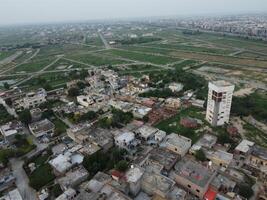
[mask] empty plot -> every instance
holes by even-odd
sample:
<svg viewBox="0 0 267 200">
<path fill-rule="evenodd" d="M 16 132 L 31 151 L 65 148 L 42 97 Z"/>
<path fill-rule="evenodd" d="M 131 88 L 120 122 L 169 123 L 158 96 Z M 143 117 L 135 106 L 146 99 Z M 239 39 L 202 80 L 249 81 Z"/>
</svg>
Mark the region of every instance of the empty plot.
<svg viewBox="0 0 267 200">
<path fill-rule="evenodd" d="M 179 58 L 189 59 L 205 61 L 212 62 L 222 63 L 234 65 L 241 65 L 245 66 L 256 67 L 267 68 L 267 61 L 255 60 L 251 59 L 239 58 L 228 56 L 216 55 L 204 54 L 189 52 L 178 51 L 180 52 L 172 52 L 171 54 L 172 56 L 176 56 Z"/>
<path fill-rule="evenodd" d="M 166 64 L 175 62 L 180 60 L 182 59 L 176 58 L 175 58 L 164 56 L 155 55 L 147 54 L 140 52 L 141 53 L 136 52 L 120 50 L 116 49 L 114 49 L 112 50 L 106 51 L 108 54 L 121 57 L 124 58 L 136 61 L 147 62 L 153 63 L 156 64 L 161 64 L 165 65 Z"/>
<path fill-rule="evenodd" d="M 129 63 L 129 62 L 122 60 L 114 58 L 109 58 L 105 56 L 100 55 L 84 54 L 80 54 L 78 55 L 66 56 L 66 58 L 81 62 L 91 65 L 98 66 L 107 65 L 118 64 Z"/>
</svg>

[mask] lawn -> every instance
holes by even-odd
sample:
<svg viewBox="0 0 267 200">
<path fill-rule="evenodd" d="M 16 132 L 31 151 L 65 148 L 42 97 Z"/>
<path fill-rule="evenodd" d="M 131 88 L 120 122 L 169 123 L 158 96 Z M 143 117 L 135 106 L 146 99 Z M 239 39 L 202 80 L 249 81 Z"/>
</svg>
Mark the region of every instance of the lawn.
<svg viewBox="0 0 267 200">
<path fill-rule="evenodd" d="M 262 123 L 266 123 L 267 121 L 267 93 L 262 91 L 258 91 L 245 97 L 235 97 L 233 98 L 232 109 L 232 113 L 237 116 L 247 116 L 251 115 L 258 120 L 264 122 Z"/>
<path fill-rule="evenodd" d="M 105 56 L 101 55 L 99 55 L 93 54 L 95 55 L 89 54 L 78 54 L 74 55 L 68 56 L 65 57 L 76 61 L 77 61 L 85 63 L 90 65 L 99 66 L 107 65 L 118 64 L 129 63 L 129 62 L 113 58 L 109 58 Z"/>
<path fill-rule="evenodd" d="M 156 64 L 163 65 L 170 63 L 176 62 L 182 59 L 170 57 L 165 56 L 153 55 L 140 52 L 127 51 L 116 49 L 112 49 L 114 50 L 105 51 L 108 53 L 112 55 L 117 56 L 128 59 L 133 60 L 135 60 L 143 62 L 148 62 Z"/>
<path fill-rule="evenodd" d="M 0 61 L 10 56 L 16 52 L 13 51 L 0 51 Z"/>
<path fill-rule="evenodd" d="M 257 144 L 263 146 L 267 148 L 267 135 L 258 129 L 251 125 L 247 123 L 242 127 L 246 130 L 245 136 L 249 139 L 248 140 L 254 141 Z"/>
<path fill-rule="evenodd" d="M 32 174 L 29 175 L 29 185 L 33 188 L 37 190 L 39 190 L 43 187 L 51 182 L 55 179 L 55 177 L 52 171 L 52 167 L 47 163 L 38 167 L 34 170 Z"/>
<path fill-rule="evenodd" d="M 174 50 L 172 51 L 178 50 L 192 52 L 198 52 L 214 54 L 220 54 L 224 55 L 228 54 L 233 53 L 233 50 L 224 49 L 220 48 L 213 47 L 207 47 L 199 45 L 195 45 L 194 43 L 190 44 L 173 43 L 171 44 L 151 44 L 149 45 L 150 47 L 166 49 L 167 50 Z"/>
<path fill-rule="evenodd" d="M 203 110 L 198 108 L 192 107 L 188 108 L 186 108 L 182 110 L 177 114 L 173 117 L 166 120 L 162 121 L 156 125 L 156 129 L 157 128 L 164 131 L 168 134 L 172 133 L 176 133 L 182 135 L 191 139 L 194 144 L 198 139 L 199 139 L 201 135 L 200 133 L 196 133 L 193 129 L 187 128 L 184 127 L 180 125 L 180 119 L 183 117 L 190 117 L 199 119 L 203 121 L 204 123 L 204 117 Z"/>
<path fill-rule="evenodd" d="M 257 60 L 246 58 L 240 58 L 228 56 L 218 55 L 205 54 L 192 52 L 186 52 L 182 51 L 178 52 L 172 52 L 171 55 L 179 58 L 196 60 L 203 61 L 213 62 L 218 63 L 222 63 L 234 65 L 240 65 L 244 66 L 255 67 L 266 68 L 267 64 L 267 61 Z"/>
<path fill-rule="evenodd" d="M 56 59 L 46 58 L 46 59 L 40 60 L 31 61 L 28 63 L 23 64 L 19 66 L 13 70 L 8 73 L 12 73 L 23 72 L 27 73 L 32 72 L 36 72 L 40 70 L 48 65 L 54 60 Z"/>
</svg>

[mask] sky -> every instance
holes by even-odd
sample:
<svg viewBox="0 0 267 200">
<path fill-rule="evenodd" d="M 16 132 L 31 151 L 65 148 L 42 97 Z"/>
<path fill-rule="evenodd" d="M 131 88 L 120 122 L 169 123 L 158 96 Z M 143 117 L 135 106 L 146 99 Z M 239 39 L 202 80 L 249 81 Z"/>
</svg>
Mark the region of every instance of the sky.
<svg viewBox="0 0 267 200">
<path fill-rule="evenodd" d="M 247 13 L 258 13 L 267 12 L 267 0 L 0 0 L 0 25 L 14 24 L 37 23 L 73 21 L 107 19 L 132 18 L 141 17 L 166 16 L 177 16 L 184 15 L 188 16 L 197 15 L 232 14 Z"/>
</svg>

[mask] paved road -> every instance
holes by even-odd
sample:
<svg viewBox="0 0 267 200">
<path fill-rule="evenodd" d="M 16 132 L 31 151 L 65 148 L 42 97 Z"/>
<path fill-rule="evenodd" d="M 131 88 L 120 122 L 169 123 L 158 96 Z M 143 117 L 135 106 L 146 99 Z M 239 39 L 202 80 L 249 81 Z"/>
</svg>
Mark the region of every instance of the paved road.
<svg viewBox="0 0 267 200">
<path fill-rule="evenodd" d="M 28 177 L 23 168 L 24 161 L 16 158 L 14 159 L 10 159 L 11 167 L 13 171 L 13 174 L 16 179 L 16 185 L 23 199 L 24 200 L 37 200 L 36 191 L 28 185 L 29 181 Z"/>
<path fill-rule="evenodd" d="M 111 49 L 111 47 L 102 34 L 102 33 L 99 32 L 98 34 L 102 41 L 106 49 Z"/>
<path fill-rule="evenodd" d="M 16 110 L 8 106 L 4 100 L 5 99 L 0 98 L 0 104 L 2 104 L 6 109 L 8 113 L 16 118 L 18 117 L 17 113 L 14 111 Z"/>
</svg>

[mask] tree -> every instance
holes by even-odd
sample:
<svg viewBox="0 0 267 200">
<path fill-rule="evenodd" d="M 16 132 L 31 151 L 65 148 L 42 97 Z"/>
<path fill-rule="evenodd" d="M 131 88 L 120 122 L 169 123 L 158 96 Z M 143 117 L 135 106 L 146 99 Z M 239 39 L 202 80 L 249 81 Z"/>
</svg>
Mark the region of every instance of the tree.
<svg viewBox="0 0 267 200">
<path fill-rule="evenodd" d="M 68 95 L 71 97 L 77 97 L 80 93 L 78 88 L 74 87 L 70 88 L 68 91 Z"/>
<path fill-rule="evenodd" d="M 249 199 L 254 193 L 252 189 L 249 185 L 243 184 L 239 186 L 239 190 L 238 194 L 241 195 L 241 196 L 246 198 Z"/>
<path fill-rule="evenodd" d="M 201 149 L 199 150 L 197 150 L 195 154 L 195 158 L 200 161 L 202 161 L 202 162 L 207 160 L 206 156 L 203 150 Z"/>
<path fill-rule="evenodd" d="M 32 119 L 31 114 L 29 109 L 26 109 L 22 111 L 18 114 L 19 116 L 19 120 L 25 124 L 29 124 L 30 123 Z"/>
<path fill-rule="evenodd" d="M 8 90 L 9 88 L 10 90 L 10 84 L 9 86 L 8 82 L 4 82 L 4 88 Z"/>
<path fill-rule="evenodd" d="M 77 85 L 79 89 L 83 89 L 87 86 L 86 85 L 84 82 L 80 81 L 76 83 L 78 84 Z"/>
<path fill-rule="evenodd" d="M 12 106 L 13 103 L 11 98 L 7 98 L 5 101 L 5 102 L 8 106 Z"/>
<path fill-rule="evenodd" d="M 119 171 L 124 172 L 128 169 L 128 162 L 124 160 L 119 161 L 115 166 L 115 169 Z"/>
</svg>

